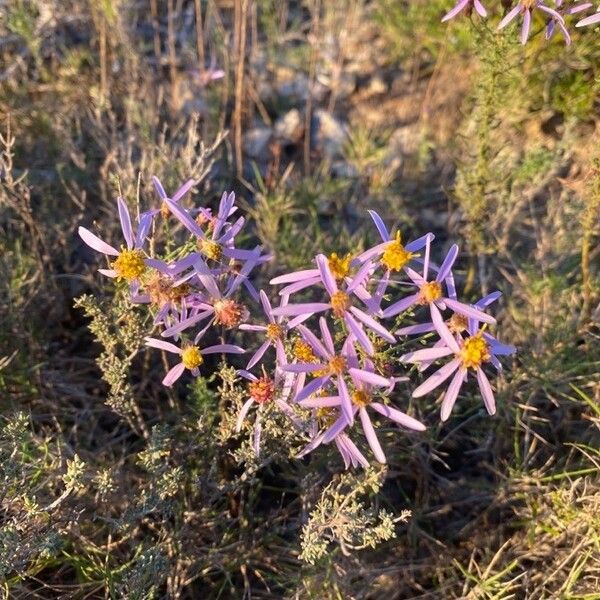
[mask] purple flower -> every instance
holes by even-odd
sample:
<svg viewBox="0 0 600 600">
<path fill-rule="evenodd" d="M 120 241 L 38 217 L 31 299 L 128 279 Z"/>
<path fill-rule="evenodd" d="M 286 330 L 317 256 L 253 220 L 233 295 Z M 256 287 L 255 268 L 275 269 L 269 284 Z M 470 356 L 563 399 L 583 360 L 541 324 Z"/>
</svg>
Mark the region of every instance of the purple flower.
<svg viewBox="0 0 600 600">
<path fill-rule="evenodd" d="M 455 295 L 453 287 L 449 289 L 448 296 L 443 296 L 442 283 L 447 282 L 458 253 L 458 247 L 454 244 L 450 249 L 437 273 L 436 278 L 432 281 L 428 281 L 430 240 L 426 244 L 425 257 L 423 265 L 423 274 L 421 275 L 407 267 L 407 272 L 417 289 L 416 293 L 410 295 L 394 303 L 383 311 L 383 317 L 388 318 L 396 315 L 415 305 L 429 305 L 433 323 L 435 314 L 441 319 L 439 311 L 448 308 L 466 317 L 476 318 L 485 323 L 496 323 L 494 318 L 473 307 L 458 301 L 451 296 Z"/>
<path fill-rule="evenodd" d="M 302 315 L 293 319 L 286 325 L 285 322 L 285 317 L 278 317 L 273 314 L 273 310 L 270 302 L 265 292 L 261 289 L 260 294 L 260 299 L 263 311 L 268 321 L 268 325 L 241 324 L 239 328 L 246 331 L 262 332 L 266 335 L 266 339 L 257 350 L 248 363 L 245 369 L 249 370 L 257 364 L 263 357 L 266 351 L 271 347 L 275 347 L 278 367 L 287 364 L 284 341 L 287 331 L 308 318 L 311 315 Z M 282 299 L 282 306 L 287 305 L 288 297 L 284 296 Z"/>
<path fill-rule="evenodd" d="M 521 13 L 523 20 L 521 31 L 521 43 L 526 44 L 529 36 L 531 23 L 532 11 L 536 9 L 545 13 L 564 27 L 564 18 L 554 9 L 547 6 L 540 0 L 520 0 L 506 15 L 499 24 L 497 29 L 500 30 L 504 28 Z"/>
<path fill-rule="evenodd" d="M 383 242 L 364 252 L 356 258 L 362 263 L 369 260 L 377 258 L 377 262 L 383 266 L 387 272 L 393 271 L 397 272 L 405 268 L 416 255 L 414 253 L 422 248 L 426 246 L 427 241 L 431 242 L 435 237 L 431 232 L 407 244 L 402 244 L 400 232 L 398 230 L 393 239 L 380 216 L 375 211 L 369 210 L 369 213 L 383 241 Z"/>
<path fill-rule="evenodd" d="M 487 16 L 487 12 L 483 5 L 481 4 L 480 0 L 458 0 L 455 6 L 442 18 L 442 22 L 445 22 L 455 17 L 460 13 L 471 7 L 471 4 L 483 19 Z"/>
<path fill-rule="evenodd" d="M 491 415 L 495 414 L 496 409 L 494 396 L 488 379 L 483 370 L 482 365 L 495 359 L 499 356 L 513 354 L 516 350 L 513 346 L 501 345 L 497 340 L 485 336 L 483 329 L 472 333 L 468 338 L 464 339 L 461 335 L 453 336 L 438 312 L 433 320 L 436 330 L 446 345 L 438 347 L 414 351 L 403 356 L 399 359 L 404 362 L 414 362 L 431 361 L 453 355 L 452 360 L 433 373 L 427 380 L 413 391 L 413 397 L 420 397 L 432 391 L 454 374 L 443 399 L 441 410 L 441 420 L 446 422 L 451 412 L 463 382 L 467 380 L 468 373 L 474 370 L 487 411 Z"/>
<path fill-rule="evenodd" d="M 203 364 L 204 360 L 203 356 L 209 354 L 221 353 L 228 354 L 240 354 L 245 353 L 244 349 L 238 346 L 226 344 L 222 344 L 206 347 L 201 349 L 195 345 L 186 345 L 179 347 L 171 343 L 157 339 L 149 337 L 145 338 L 147 346 L 164 350 L 179 355 L 182 360 L 169 370 L 161 383 L 170 388 L 183 373 L 187 367 L 195 377 L 199 375 L 199 367 Z"/>
<path fill-rule="evenodd" d="M 136 292 L 139 279 L 145 271 L 149 260 L 144 257 L 142 247 L 149 230 L 152 220 L 150 216 L 140 218 L 137 234 L 133 231 L 130 214 L 123 199 L 119 196 L 117 203 L 121 227 L 127 248 L 123 248 L 119 251 L 99 238 L 84 227 L 79 227 L 78 232 L 83 241 L 93 249 L 106 255 L 116 257 L 111 264 L 112 269 L 98 269 L 103 274 L 112 278 L 121 278 L 136 286 Z"/>
<path fill-rule="evenodd" d="M 415 419 L 392 407 L 373 400 L 373 388 L 376 386 L 393 388 L 393 381 L 376 374 L 373 370 L 373 366 L 370 362 L 362 369 L 350 368 L 349 373 L 353 383 L 353 390 L 350 395 L 354 414 L 358 413 L 365 436 L 377 460 L 385 465 L 386 459 L 373 427 L 367 408 L 371 408 L 378 413 L 407 428 L 418 431 L 425 431 L 425 426 Z M 349 425 L 346 419 L 342 414 L 328 429 L 313 440 L 311 446 L 311 450 L 317 447 L 321 442 L 326 443 L 337 437 Z M 342 399 L 338 396 L 316 396 L 298 402 L 301 406 L 308 408 L 327 409 L 341 406 Z"/>
<path fill-rule="evenodd" d="M 199 309 L 186 319 L 168 328 L 162 333 L 162 337 L 171 337 L 208 318 L 211 319 L 196 336 L 195 343 L 199 340 L 212 324 L 222 325 L 229 329 L 237 328 L 240 323 L 248 318 L 249 314 L 245 307 L 231 298 L 232 294 L 246 281 L 249 274 L 256 264 L 260 256 L 260 248 L 256 247 L 238 274 L 229 283 L 225 292 L 221 293 L 216 279 L 202 258 L 196 255 L 192 273 L 182 278 L 178 283 L 196 281 L 206 290 L 206 297 L 197 294 L 198 302 L 194 305 Z"/>
<path fill-rule="evenodd" d="M 344 288 L 340 289 L 330 268 L 328 259 L 320 253 L 316 258 L 320 280 L 331 298 L 329 303 L 286 304 L 273 310 L 273 315 L 293 316 L 306 315 L 310 316 L 316 313 L 331 310 L 336 317 L 343 319 L 349 329 L 366 352 L 371 356 L 374 352 L 374 348 L 363 328 L 364 325 L 392 344 L 395 340 L 391 333 L 367 313 L 351 304 L 351 295 L 356 295 L 358 287 L 364 284 L 372 269 L 372 263 L 365 262 L 356 274 Z"/>
<path fill-rule="evenodd" d="M 292 422 L 297 428 L 301 429 L 302 425 L 300 421 L 295 415 L 293 410 L 286 400 L 290 393 L 293 375 L 288 373 L 283 378 L 283 384 L 281 373 L 276 371 L 275 380 L 270 379 L 263 370 L 263 376 L 259 378 L 245 370 L 241 370 L 237 373 L 250 381 L 248 388 L 249 398 L 244 404 L 241 409 L 236 422 L 236 431 L 240 432 L 244 421 L 250 409 L 255 403 L 259 406 L 254 424 L 253 445 L 256 456 L 260 455 L 260 443 L 262 428 L 261 412 L 264 406 L 270 403 L 275 404 Z"/>
<path fill-rule="evenodd" d="M 227 222 L 228 217 L 235 212 L 235 194 L 232 192 L 228 194 L 224 192 L 220 202 L 217 216 L 210 223 L 210 238 L 206 234 L 196 220 L 192 218 L 189 212 L 168 198 L 164 200 L 171 212 L 198 240 L 198 246 L 200 253 L 208 259 L 220 262 L 223 257 L 244 261 L 249 258 L 249 251 L 236 249 L 234 245 L 235 236 L 240 232 L 245 222 L 244 217 L 240 217 L 233 225 Z"/>
<path fill-rule="evenodd" d="M 147 211 L 144 215 L 149 215 L 153 217 L 160 213 L 166 218 L 170 213 L 169 208 L 165 201 L 168 199 L 177 204 L 181 198 L 196 184 L 195 180 L 191 179 L 187 180 L 170 198 L 166 193 L 162 184 L 156 176 L 152 176 L 152 181 L 155 189 L 161 201 L 161 207 Z"/>
</svg>

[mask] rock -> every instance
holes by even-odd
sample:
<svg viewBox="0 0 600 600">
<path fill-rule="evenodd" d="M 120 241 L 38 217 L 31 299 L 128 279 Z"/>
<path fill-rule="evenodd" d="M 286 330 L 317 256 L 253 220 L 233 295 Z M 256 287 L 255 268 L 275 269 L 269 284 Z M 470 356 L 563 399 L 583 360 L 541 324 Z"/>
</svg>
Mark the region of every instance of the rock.
<svg viewBox="0 0 600 600">
<path fill-rule="evenodd" d="M 246 155 L 252 158 L 265 158 L 268 148 L 269 143 L 272 137 L 272 132 L 270 128 L 266 127 L 256 127 L 246 132 L 244 139 L 244 150 Z"/>
<path fill-rule="evenodd" d="M 274 125 L 274 132 L 277 139 L 284 143 L 296 143 L 301 139 L 303 131 L 303 120 L 300 111 L 294 108 L 278 119 Z"/>
<path fill-rule="evenodd" d="M 311 123 L 311 145 L 313 149 L 321 153 L 326 157 L 332 159 L 341 157 L 343 152 L 343 148 L 348 136 L 347 127 L 326 111 L 322 109 L 318 109 L 314 111 Z"/>
</svg>

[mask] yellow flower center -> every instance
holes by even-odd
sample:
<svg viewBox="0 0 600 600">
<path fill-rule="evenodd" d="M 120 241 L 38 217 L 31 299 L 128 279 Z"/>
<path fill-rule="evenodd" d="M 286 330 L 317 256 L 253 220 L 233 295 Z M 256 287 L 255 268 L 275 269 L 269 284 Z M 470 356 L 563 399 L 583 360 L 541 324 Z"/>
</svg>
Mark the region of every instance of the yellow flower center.
<svg viewBox="0 0 600 600">
<path fill-rule="evenodd" d="M 468 326 L 468 321 L 467 317 L 458 313 L 454 313 L 451 318 L 447 322 L 449 330 L 453 333 L 460 333 L 466 330 Z"/>
<path fill-rule="evenodd" d="M 429 304 L 435 301 L 440 299 L 442 296 L 442 287 L 440 283 L 436 281 L 432 281 L 430 282 L 426 282 L 421 288 L 418 301 L 419 304 Z"/>
<path fill-rule="evenodd" d="M 316 417 L 320 423 L 323 428 L 329 428 L 334 424 L 337 419 L 337 415 L 335 410 L 330 407 L 321 407 L 316 410 Z"/>
<path fill-rule="evenodd" d="M 465 340 L 464 344 L 460 352 L 460 357 L 462 360 L 464 367 L 476 369 L 478 367 L 484 362 L 489 361 L 491 357 L 488 344 L 484 339 L 480 333 Z"/>
<path fill-rule="evenodd" d="M 205 255 L 208 258 L 217 261 L 221 259 L 223 251 L 221 246 L 217 243 L 212 240 L 204 239 L 200 239 L 198 242 L 198 246 L 201 253 Z"/>
<path fill-rule="evenodd" d="M 345 311 L 347 311 L 350 306 L 350 300 L 347 294 L 341 291 L 337 291 L 332 295 L 331 300 L 331 305 L 334 314 L 338 317 L 342 317 Z"/>
<path fill-rule="evenodd" d="M 266 328 L 266 336 L 269 340 L 273 342 L 282 338 L 284 334 L 283 328 L 279 325 L 275 323 L 269 323 Z"/>
<path fill-rule="evenodd" d="M 388 243 L 382 256 L 381 261 L 383 265 L 392 271 L 398 271 L 408 264 L 414 255 L 414 254 L 406 250 L 401 241 L 401 237 L 400 232 L 397 232 L 394 240 Z"/>
<path fill-rule="evenodd" d="M 351 398 L 352 402 L 357 406 L 361 408 L 365 408 L 367 406 L 371 403 L 371 398 L 369 394 L 363 390 L 356 390 L 352 393 Z"/>
<path fill-rule="evenodd" d="M 182 350 L 181 358 L 183 363 L 185 367 L 191 370 L 196 368 L 200 366 L 204 361 L 199 348 L 196 346 L 189 346 Z"/>
<path fill-rule="evenodd" d="M 293 353 L 295 358 L 302 363 L 314 363 L 318 362 L 317 358 L 316 358 L 310 345 L 302 340 L 297 340 L 294 345 Z"/>
<path fill-rule="evenodd" d="M 344 372 L 346 368 L 347 362 L 345 358 L 341 356 L 335 356 L 330 359 L 328 365 L 330 373 L 336 375 L 340 375 Z"/>
<path fill-rule="evenodd" d="M 170 210 L 166 202 L 162 202 L 160 210 L 160 213 L 163 218 L 166 219 L 168 218 L 170 214 Z"/>
<path fill-rule="evenodd" d="M 123 250 L 112 264 L 113 269 L 117 272 L 118 277 L 130 281 L 137 279 L 145 272 L 146 267 L 142 251 L 137 249 L 132 250 Z"/>
<path fill-rule="evenodd" d="M 349 254 L 343 257 L 339 257 L 336 253 L 332 253 L 329 258 L 328 261 L 329 268 L 336 279 L 339 280 L 343 279 L 349 274 L 350 268 L 351 255 Z"/>
<path fill-rule="evenodd" d="M 238 326 L 243 319 L 245 313 L 247 312 L 244 306 L 230 299 L 223 299 L 215 302 L 214 305 L 215 323 L 224 325 L 226 328 L 230 329 Z"/>
<path fill-rule="evenodd" d="M 248 384 L 249 395 L 259 404 L 263 404 L 273 399 L 275 391 L 275 386 L 273 381 L 266 376 L 264 376 Z"/>
</svg>

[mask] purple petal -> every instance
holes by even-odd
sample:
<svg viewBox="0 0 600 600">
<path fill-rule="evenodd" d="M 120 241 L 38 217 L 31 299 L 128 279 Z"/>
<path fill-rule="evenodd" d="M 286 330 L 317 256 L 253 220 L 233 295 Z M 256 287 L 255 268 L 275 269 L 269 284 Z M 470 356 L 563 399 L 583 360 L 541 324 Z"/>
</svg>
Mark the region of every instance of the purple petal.
<svg viewBox="0 0 600 600">
<path fill-rule="evenodd" d="M 352 403 L 347 386 L 342 376 L 338 375 L 337 380 L 337 385 L 341 401 L 341 411 L 348 424 L 352 425 L 354 421 L 354 411 Z"/>
<path fill-rule="evenodd" d="M 410 252 L 414 252 L 426 246 L 427 243 L 431 243 L 435 238 L 435 235 L 431 233 L 427 233 L 419 238 L 405 245 L 405 249 Z"/>
<path fill-rule="evenodd" d="M 497 28 L 498 31 L 504 28 L 520 13 L 521 9 L 521 2 L 519 1 L 515 7 L 502 19 Z"/>
<path fill-rule="evenodd" d="M 349 437 L 345 433 L 341 433 L 336 438 L 336 443 L 341 453 L 342 447 L 348 455 L 348 457 L 352 462 L 353 466 L 357 466 L 359 464 L 364 468 L 368 468 L 369 463 Z"/>
<path fill-rule="evenodd" d="M 453 266 L 458 254 L 458 247 L 455 243 L 450 249 L 447 254 L 441 266 L 436 279 L 437 282 L 441 282 L 445 280 Z"/>
<path fill-rule="evenodd" d="M 422 384 L 415 389 L 412 394 L 413 397 L 420 397 L 430 392 L 440 385 L 457 369 L 458 369 L 461 363 L 461 359 L 457 357 L 434 373 Z"/>
<path fill-rule="evenodd" d="M 526 44 L 529 36 L 531 21 L 531 13 L 529 9 L 525 9 L 523 16 L 523 22 L 521 32 L 521 44 Z M 541 8 L 541 6 L 538 7 Z"/>
<path fill-rule="evenodd" d="M 295 401 L 298 402 L 307 398 L 323 387 L 330 379 L 330 375 L 325 375 L 327 376 L 320 377 L 313 380 L 304 387 L 296 396 Z"/>
<path fill-rule="evenodd" d="M 381 387 L 388 387 L 392 385 L 392 381 L 388 378 L 386 378 L 373 372 L 362 369 L 356 368 L 350 368 L 349 372 L 352 376 L 365 383 Z"/>
<path fill-rule="evenodd" d="M 316 261 L 323 284 L 330 296 L 333 296 L 338 290 L 337 284 L 328 264 L 328 259 L 324 255 L 320 254 L 316 256 Z"/>
<path fill-rule="evenodd" d="M 117 273 L 115 270 L 111 269 L 98 269 L 98 272 L 108 277 L 113 278 L 117 277 Z"/>
<path fill-rule="evenodd" d="M 435 326 L 431 323 L 426 323 L 422 324 L 417 324 L 408 326 L 398 329 L 395 333 L 400 336 L 405 335 L 417 335 L 430 332 L 435 330 Z"/>
<path fill-rule="evenodd" d="M 255 401 L 252 397 L 246 401 L 241 409 L 236 422 L 236 431 L 240 433 L 242 426 L 243 422 L 247 415 L 252 405 Z"/>
<path fill-rule="evenodd" d="M 454 350 L 446 346 L 442 347 L 430 348 L 410 352 L 401 356 L 399 360 L 403 362 L 415 363 L 425 361 L 432 361 L 449 355 L 454 353 Z"/>
<path fill-rule="evenodd" d="M 394 408 L 374 401 L 371 405 L 372 408 L 384 416 L 405 427 L 417 431 L 425 431 L 426 427 L 419 421 Z"/>
<path fill-rule="evenodd" d="M 373 346 L 370 340 L 360 324 L 359 324 L 349 312 L 344 315 L 344 320 L 351 332 L 356 338 L 358 342 L 369 355 L 373 355 L 375 351 Z"/>
<path fill-rule="evenodd" d="M 412 294 L 393 304 L 383 311 L 383 317 L 388 318 L 396 315 L 403 312 L 409 308 L 414 305 L 418 298 L 418 294 Z"/>
<path fill-rule="evenodd" d="M 310 398 L 302 400 L 298 404 L 305 408 L 311 408 L 334 407 L 341 405 L 341 399 L 337 396 L 329 396 L 325 397 L 319 396 L 318 397 Z"/>
<path fill-rule="evenodd" d="M 325 365 L 317 363 L 293 363 L 283 366 L 282 369 L 283 371 L 293 373 L 308 373 L 320 371 L 325 369 L 327 367 Z"/>
<path fill-rule="evenodd" d="M 167 195 L 162 184 L 159 179 L 155 176 L 152 176 L 152 181 L 156 191 L 161 199 L 163 199 L 167 198 Z"/>
<path fill-rule="evenodd" d="M 308 279 L 311 279 L 319 276 L 319 269 L 308 269 L 287 274 L 276 277 L 270 280 L 270 285 L 276 285 L 286 283 L 292 283 Z"/>
<path fill-rule="evenodd" d="M 304 339 L 312 348 L 315 352 L 325 359 L 329 359 L 331 355 L 326 348 L 310 330 L 303 325 L 299 325 L 298 330 Z"/>
<path fill-rule="evenodd" d="M 442 19 L 441 22 L 445 22 L 453 18 L 459 14 L 468 4 L 470 0 L 460 0 L 454 7 L 454 8 L 447 13 Z"/>
<path fill-rule="evenodd" d="M 356 274 L 351 280 L 346 290 L 348 294 L 356 290 L 360 286 L 362 286 L 365 281 L 369 276 L 374 267 L 371 261 L 367 261 L 362 266 Z"/>
<path fill-rule="evenodd" d="M 581 20 L 576 23 L 576 27 L 582 27 L 598 23 L 600 23 L 600 11 L 595 14 L 587 17 Z"/>
<path fill-rule="evenodd" d="M 162 381 L 163 385 L 170 387 L 174 384 L 176 380 L 180 378 L 184 371 L 185 367 L 183 363 L 179 363 L 170 369 Z"/>
<path fill-rule="evenodd" d="M 246 369 L 250 370 L 254 366 L 258 363 L 265 353 L 270 346 L 270 341 L 266 341 L 260 346 L 248 363 Z"/>
<path fill-rule="evenodd" d="M 119 197 L 117 199 L 118 210 L 121 226 L 123 233 L 128 249 L 132 249 L 134 246 L 134 237 L 129 212 L 123 198 Z"/>
<path fill-rule="evenodd" d="M 104 254 L 114 256 L 118 256 L 119 252 L 114 248 L 105 242 L 85 228 L 83 227 L 79 227 L 78 230 L 79 235 L 86 244 L 93 249 Z"/>
<path fill-rule="evenodd" d="M 240 347 L 235 345 L 225 344 L 218 344 L 220 345 L 215 345 L 202 349 L 202 354 L 224 353 L 237 354 L 241 354 L 246 352 L 246 350 Z"/>
<path fill-rule="evenodd" d="M 303 304 L 290 304 L 286 306 L 281 306 L 273 309 L 272 314 L 275 316 L 297 316 L 307 314 L 313 314 L 331 309 L 330 304 L 320 303 L 305 303 Z"/>
<path fill-rule="evenodd" d="M 489 381 L 483 370 L 479 367 L 477 370 L 477 378 L 479 386 L 487 411 L 490 415 L 494 415 L 496 411 L 496 407 L 494 395 Z"/>
<path fill-rule="evenodd" d="M 344 416 L 339 417 L 335 423 L 324 433 L 323 438 L 323 443 L 329 443 L 341 433 L 347 426 L 348 422 Z"/>
<path fill-rule="evenodd" d="M 174 353 L 179 355 L 183 352 L 179 347 L 171 343 L 161 340 L 153 338 L 147 337 L 146 336 L 145 341 L 147 346 L 152 347 Z"/>
<path fill-rule="evenodd" d="M 386 458 L 377 437 L 370 419 L 365 409 L 361 407 L 359 414 L 363 430 L 370 446 L 377 461 L 383 464 L 386 464 Z"/>
<path fill-rule="evenodd" d="M 388 342 L 393 343 L 396 341 L 393 335 L 373 318 L 367 314 L 363 311 L 355 307 L 351 307 L 350 310 L 356 318 L 360 320 L 362 323 L 375 332 Z"/>
<path fill-rule="evenodd" d="M 474 0 L 474 6 L 479 15 L 483 18 L 487 17 L 487 12 L 483 5 L 481 4 L 480 0 Z"/>
<path fill-rule="evenodd" d="M 318 276 L 316 277 L 299 281 L 286 286 L 279 291 L 280 295 L 290 295 L 295 293 L 301 290 L 316 284 L 321 281 L 320 277 Z"/>
<path fill-rule="evenodd" d="M 444 396 L 441 408 L 441 420 L 446 421 L 449 417 L 456 400 L 466 372 L 466 369 L 460 368 L 454 376 Z"/>
<path fill-rule="evenodd" d="M 172 214 L 183 224 L 185 228 L 197 237 L 203 239 L 207 238 L 200 227 L 189 214 L 189 213 L 170 199 L 167 198 L 164 200 Z"/>
<path fill-rule="evenodd" d="M 178 202 L 195 184 L 195 180 L 190 179 L 185 183 L 173 194 L 172 198 L 173 202 Z M 164 189 L 163 192 L 164 194 Z"/>
<path fill-rule="evenodd" d="M 323 342 L 326 349 L 331 355 L 335 355 L 335 349 L 333 339 L 325 318 L 321 317 L 319 320 L 319 325 L 322 337 Z"/>
</svg>

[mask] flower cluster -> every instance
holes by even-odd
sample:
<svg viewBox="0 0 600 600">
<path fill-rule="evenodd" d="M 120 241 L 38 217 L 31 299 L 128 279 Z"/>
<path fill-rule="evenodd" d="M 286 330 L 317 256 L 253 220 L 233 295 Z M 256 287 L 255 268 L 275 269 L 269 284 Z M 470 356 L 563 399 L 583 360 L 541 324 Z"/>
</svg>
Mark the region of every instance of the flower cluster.
<svg viewBox="0 0 600 600">
<path fill-rule="evenodd" d="M 554 0 L 552 7 L 547 0 L 518 0 L 506 13 L 498 24 L 497 29 L 501 30 L 517 19 L 521 20 L 520 39 L 522 44 L 526 44 L 530 36 L 532 21 L 537 14 L 546 23 L 545 36 L 547 40 L 553 36 L 557 28 L 562 34 L 567 45 L 571 45 L 571 36 L 567 27 L 567 21 L 574 15 L 578 15 L 593 8 L 593 2 Z M 442 18 L 442 23 L 450 20 L 461 14 L 469 14 L 474 10 L 481 18 L 485 18 L 489 15 L 487 10 L 480 0 L 458 0 L 453 8 Z M 600 23 L 600 11 L 581 19 L 575 24 L 577 28 Z"/>
<path fill-rule="evenodd" d="M 235 242 L 245 223 L 244 217 L 237 218 L 234 193 L 224 193 L 215 215 L 208 207 L 185 209 L 181 201 L 195 184 L 190 180 L 169 197 L 158 179 L 153 179 L 160 203 L 137 218 L 135 232 L 125 200 L 118 198 L 117 205 L 125 244 L 118 250 L 82 227 L 79 235 L 89 246 L 109 257 L 109 268 L 99 272 L 127 283 L 133 303 L 150 305 L 158 335 L 146 338 L 147 345 L 178 357 L 163 379 L 164 386 L 172 386 L 186 370 L 197 377 L 209 354 L 243 354 L 245 350 L 223 338 L 250 334 L 259 338 L 254 352 L 237 373 L 247 381 L 248 398 L 238 415 L 237 428 L 240 432 L 254 407 L 253 446 L 258 455 L 261 444 L 261 414 L 266 405 L 277 408 L 309 439 L 299 456 L 304 456 L 322 445 L 334 443 L 347 466 L 368 466 L 356 431 L 361 430 L 377 462 L 387 462 L 376 431 L 379 422 L 388 420 L 406 430 L 423 431 L 426 425 L 398 408 L 399 387 L 409 380 L 408 374 L 427 370 L 441 360 L 443 364 L 412 392 L 413 399 L 429 393 L 451 379 L 441 401 L 441 420 L 448 420 L 462 386 L 472 374 L 476 379 L 488 414 L 496 413 L 494 394 L 484 368 L 489 364 L 501 370 L 499 357 L 514 353 L 516 348 L 501 343 L 487 330 L 496 320 L 485 311 L 501 295 L 495 291 L 474 304 L 458 301 L 453 270 L 459 248 L 454 244 L 438 266 L 431 258 L 433 233 L 404 244 L 400 232 L 391 233 L 377 213 L 368 211 L 382 240 L 374 246 L 355 255 L 317 254 L 312 268 L 277 276 L 269 282 L 278 288 L 278 302 L 274 306 L 265 290 L 257 290 L 249 278 L 254 270 L 270 258 L 259 245 L 251 249 L 238 248 Z M 167 220 L 170 241 L 158 255 L 154 237 L 146 244 L 157 220 Z M 250 319 L 252 302 L 261 310 L 261 320 Z M 406 345 L 414 343 L 415 335 L 420 348 L 406 353 Z M 425 322 L 404 324 L 414 316 L 425 316 Z M 178 231 L 184 235 L 179 246 L 173 242 Z"/>
</svg>

